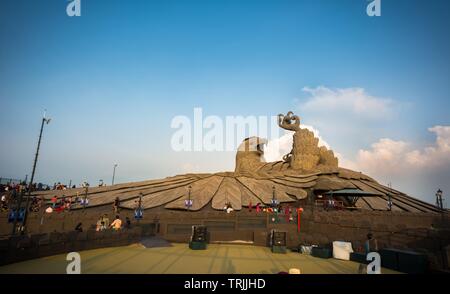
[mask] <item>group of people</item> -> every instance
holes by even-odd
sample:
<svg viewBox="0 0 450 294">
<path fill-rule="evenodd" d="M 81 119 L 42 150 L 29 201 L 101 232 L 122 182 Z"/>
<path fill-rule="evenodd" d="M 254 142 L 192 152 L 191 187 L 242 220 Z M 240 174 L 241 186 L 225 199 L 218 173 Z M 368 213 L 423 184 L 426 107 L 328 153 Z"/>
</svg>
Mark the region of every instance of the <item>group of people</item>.
<svg viewBox="0 0 450 294">
<path fill-rule="evenodd" d="M 0 200 L 1 198 L 0 207 L 1 211 L 8 211 L 10 207 L 11 207 L 20 199 L 20 195 L 27 192 L 28 188 L 26 184 L 24 182 L 17 184 L 4 184 L 0 185 Z M 35 207 L 37 206 L 30 206 L 30 211 L 34 211 Z M 37 205 L 37 200 L 33 203 Z"/>
<path fill-rule="evenodd" d="M 6 211 L 16 203 L 19 201 L 21 193 L 25 194 L 29 192 L 30 186 L 24 182 L 14 183 L 12 182 L 4 184 L 0 184 L 0 195 L 1 199 L 0 206 L 1 211 Z M 36 197 L 34 196 L 31 200 L 29 208 L 29 212 L 38 212 L 43 206 L 45 201 L 43 197 Z M 35 183 L 31 185 L 31 191 L 39 191 L 50 190 L 50 187 L 42 184 L 43 183 Z M 64 190 L 66 185 L 55 184 L 53 188 L 55 190 Z"/>
<path fill-rule="evenodd" d="M 107 214 L 103 214 L 99 219 L 96 224 L 96 232 L 103 231 L 108 229 L 112 229 L 116 231 L 122 229 L 123 225 L 122 226 L 122 221 L 119 215 L 116 215 L 115 218 L 111 224 Z M 124 228 L 130 228 L 131 226 L 131 221 L 128 216 L 127 218 L 126 216 Z"/>
<path fill-rule="evenodd" d="M 5 184 L 0 184 L 0 193 L 4 191 L 5 192 L 15 193 L 18 194 L 21 192 L 28 192 L 30 188 L 29 184 L 28 184 L 24 181 L 20 182 L 9 182 Z M 31 186 L 31 191 L 42 191 L 51 190 L 50 187 L 44 184 L 40 183 L 33 183 Z"/>
<path fill-rule="evenodd" d="M 27 192 L 30 188 L 29 184 L 24 181 L 16 183 L 14 182 L 9 182 L 5 184 L 0 184 L 0 193 L 4 192 L 14 194 L 13 196 L 22 192 Z M 41 183 L 33 183 L 31 186 L 31 191 L 41 191 L 56 190 L 60 190 L 75 189 L 76 185 L 70 186 L 59 182 L 53 184 L 53 186 L 46 185 Z M 85 187 L 86 182 L 85 182 L 81 184 L 80 183 L 80 187 Z M 98 186 L 107 186 L 102 183 Z"/>
<path fill-rule="evenodd" d="M 29 189 L 29 185 L 24 182 L 16 183 L 0 184 L 0 195 L 1 199 L 0 206 L 0 211 L 7 211 L 19 201 L 21 193 L 27 193 Z M 69 197 L 62 196 L 62 197 L 53 196 L 49 201 L 48 205 L 45 209 L 46 213 L 61 212 L 66 210 L 70 210 L 73 205 L 79 204 L 80 206 L 84 206 L 88 205 L 89 201 L 86 197 L 80 197 L 77 192 L 77 196 Z M 29 208 L 29 212 L 39 212 L 43 206 L 47 204 L 48 201 L 41 197 L 32 196 Z M 34 183 L 31 188 L 34 191 L 51 190 L 49 186 L 45 186 L 40 183 L 38 184 Z M 68 190 L 70 187 L 59 182 L 53 185 L 52 190 Z M 120 199 L 117 197 L 113 203 L 115 213 L 119 212 Z M 89 186 L 88 182 L 84 182 L 79 186 L 86 188 L 90 187 Z M 71 188 L 75 188 L 77 187 L 74 184 Z"/>
<path fill-rule="evenodd" d="M 52 191 L 53 190 L 66 190 L 68 189 L 67 185 L 61 184 L 59 181 L 58 183 L 54 183 Z M 74 185 L 73 187 L 75 187 Z"/>
<path fill-rule="evenodd" d="M 23 183 L 15 184 L 12 183 L 8 184 L 4 184 L 0 185 L 0 190 L 1 200 L 2 210 L 4 206 L 7 209 L 12 203 L 18 199 L 20 194 L 26 192 L 27 190 L 27 186 Z"/>
<path fill-rule="evenodd" d="M 335 198 L 330 197 L 330 198 L 324 201 L 324 209 L 328 211 L 329 210 L 336 209 L 338 208 L 336 200 L 333 199 Z"/>
<path fill-rule="evenodd" d="M 287 205 L 283 207 L 281 204 L 271 205 L 268 206 L 260 203 L 257 203 L 254 207 L 250 201 L 248 208 L 250 213 L 254 208 L 257 213 L 263 212 L 270 213 L 292 213 L 292 207 L 288 205 Z"/>
<path fill-rule="evenodd" d="M 69 185 L 63 184 L 59 182 L 53 184 L 52 190 L 63 190 L 74 189 L 78 187 L 75 185 L 71 185 L 71 187 L 69 183 Z M 89 187 L 89 185 L 85 180 L 84 182 L 80 184 L 80 187 L 86 188 L 84 187 Z M 107 185 L 102 183 L 104 182 L 100 182 L 99 187 L 104 186 L 106 186 Z M 49 188 L 48 190 L 50 190 Z"/>
<path fill-rule="evenodd" d="M 30 212 L 39 212 L 42 207 L 44 204 L 44 200 L 43 196 L 39 197 L 33 196 L 31 200 L 31 201 L 29 209 Z"/>
<path fill-rule="evenodd" d="M 46 210 L 47 213 L 50 213 L 54 211 L 59 212 L 65 211 L 66 210 L 70 210 L 72 206 L 73 205 L 79 202 L 79 197 L 66 197 L 63 195 L 59 200 L 57 196 L 53 196 L 50 200 L 50 204 L 51 204 Z"/>
<path fill-rule="evenodd" d="M 269 206 L 264 205 L 260 203 L 257 203 L 254 207 L 250 201 L 248 208 L 249 212 L 252 212 L 254 208 L 257 214 L 258 213 L 262 213 L 260 212 L 279 215 L 280 214 L 284 214 L 286 219 L 286 222 L 291 222 L 294 220 L 293 213 L 294 209 L 289 205 L 288 205 L 283 206 L 280 204 Z M 224 211 L 229 214 L 230 213 L 234 210 L 231 203 L 230 202 L 226 202 L 223 208 Z"/>
<path fill-rule="evenodd" d="M 7 195 L 8 194 L 4 193 L 1 195 L 0 210 L 3 211 L 7 211 L 9 207 L 8 203 L 9 201 L 7 199 Z"/>
<path fill-rule="evenodd" d="M 65 195 L 58 197 L 55 195 L 47 201 L 43 196 L 38 197 L 34 196 L 30 199 L 29 212 L 38 212 L 44 207 L 46 213 L 61 212 L 68 210 L 69 212 L 74 205 L 85 206 L 89 205 L 89 201 L 87 197 L 81 196 L 79 196 L 78 192 L 76 196 L 70 196 L 66 197 Z M 3 191 L 0 191 L 0 211 L 7 211 L 16 204 L 19 200 L 18 194 L 22 192 L 26 185 L 4 186 L 5 186 Z M 120 200 L 117 196 L 113 203 L 113 212 L 118 215 L 119 212 Z M 57 187 L 63 187 L 63 185 L 59 186 L 59 182 L 55 187 L 56 190 L 61 189 Z M 23 198 L 23 205 L 27 198 Z"/>
<path fill-rule="evenodd" d="M 2 184 L 0 186 L 0 191 L 12 194 L 17 195 L 22 192 L 27 192 L 29 188 L 27 184 L 24 182 L 15 183 L 11 182 L 12 183 Z"/>
<path fill-rule="evenodd" d="M 225 212 L 229 214 L 230 213 L 234 210 L 232 207 L 231 202 L 230 204 L 229 202 L 225 204 L 224 208 L 223 208 Z"/>
<path fill-rule="evenodd" d="M 99 219 L 96 224 L 96 231 L 102 231 L 108 229 L 110 225 L 110 222 L 108 217 L 106 213 L 99 218 Z"/>
<path fill-rule="evenodd" d="M 98 232 L 104 231 L 110 229 L 117 231 L 121 230 L 123 228 L 131 228 L 131 221 L 128 216 L 127 218 L 126 216 L 125 224 L 123 227 L 122 221 L 119 215 L 116 215 L 115 218 L 111 224 L 107 214 L 103 214 L 97 221 L 95 230 Z M 76 226 L 74 230 L 78 232 L 83 232 L 83 226 L 81 222 L 79 222 Z"/>
</svg>

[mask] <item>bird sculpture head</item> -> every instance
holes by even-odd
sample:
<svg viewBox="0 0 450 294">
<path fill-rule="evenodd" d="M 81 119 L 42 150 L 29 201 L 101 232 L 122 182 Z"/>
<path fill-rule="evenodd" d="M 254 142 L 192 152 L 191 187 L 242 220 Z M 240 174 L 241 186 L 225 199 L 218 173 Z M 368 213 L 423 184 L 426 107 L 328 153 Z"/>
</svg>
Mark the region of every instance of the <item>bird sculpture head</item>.
<svg viewBox="0 0 450 294">
<path fill-rule="evenodd" d="M 238 148 L 236 156 L 236 163 L 235 172 L 255 172 L 258 168 L 264 164 L 264 146 L 267 142 L 267 140 L 262 138 L 256 137 L 251 137 L 245 139 Z"/>
</svg>

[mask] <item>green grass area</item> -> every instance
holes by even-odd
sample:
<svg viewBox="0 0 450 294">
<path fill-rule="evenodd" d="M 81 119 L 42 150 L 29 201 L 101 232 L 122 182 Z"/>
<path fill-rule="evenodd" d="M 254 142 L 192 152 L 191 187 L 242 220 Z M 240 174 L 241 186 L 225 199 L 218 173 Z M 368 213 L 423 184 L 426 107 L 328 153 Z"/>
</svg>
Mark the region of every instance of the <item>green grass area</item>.
<svg viewBox="0 0 450 294">
<path fill-rule="evenodd" d="M 190 250 L 187 244 L 175 244 L 171 247 L 146 248 L 138 243 L 128 246 L 81 251 L 81 272 L 92 274 L 102 273 L 115 274 L 131 273 L 136 274 L 213 274 L 221 273 L 228 274 L 270 274 L 287 271 L 291 268 L 297 268 L 306 274 L 354 274 L 358 273 L 359 264 L 355 262 L 332 259 L 322 259 L 297 253 L 277 254 L 271 253 L 270 248 L 247 245 L 209 244 L 207 250 Z M 65 254 L 48 257 L 17 263 L 0 267 L 0 273 L 4 274 L 25 273 L 65 273 L 68 262 Z M 397 273 L 391 270 L 382 269 L 382 273 Z"/>
</svg>

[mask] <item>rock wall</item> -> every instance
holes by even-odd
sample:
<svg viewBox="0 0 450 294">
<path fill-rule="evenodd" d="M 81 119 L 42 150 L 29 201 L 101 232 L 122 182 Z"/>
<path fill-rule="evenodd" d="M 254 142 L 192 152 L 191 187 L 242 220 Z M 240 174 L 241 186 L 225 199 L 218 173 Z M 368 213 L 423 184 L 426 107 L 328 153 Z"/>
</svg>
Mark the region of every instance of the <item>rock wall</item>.
<svg viewBox="0 0 450 294">
<path fill-rule="evenodd" d="M 293 144 L 292 155 L 290 160 L 291 168 L 301 170 L 313 170 L 321 166 L 336 168 L 338 167 L 338 159 L 334 155 L 333 151 L 329 150 L 323 146 L 319 147 L 318 144 L 319 139 L 314 136 L 314 133 L 306 129 L 299 129 L 294 133 L 293 138 Z"/>
</svg>

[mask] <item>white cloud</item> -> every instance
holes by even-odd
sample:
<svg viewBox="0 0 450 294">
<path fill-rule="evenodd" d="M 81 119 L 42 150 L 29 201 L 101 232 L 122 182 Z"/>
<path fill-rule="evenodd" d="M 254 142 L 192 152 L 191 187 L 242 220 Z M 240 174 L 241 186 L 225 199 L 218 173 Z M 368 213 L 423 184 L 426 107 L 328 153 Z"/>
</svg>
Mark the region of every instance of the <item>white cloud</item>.
<svg viewBox="0 0 450 294">
<path fill-rule="evenodd" d="M 437 137 L 436 140 L 435 145 L 426 148 L 422 151 L 416 150 L 411 151 L 406 155 L 408 163 L 415 166 L 420 167 L 439 167 L 443 165 L 449 166 L 450 162 L 450 126 L 434 126 L 434 127 L 427 129 L 431 132 L 435 133 Z"/>
<path fill-rule="evenodd" d="M 358 150 L 354 158 L 346 158 L 339 153 L 333 150 L 339 161 L 339 166 L 362 172 L 385 184 L 392 182 L 394 188 L 426 201 L 433 203 L 433 197 L 435 189 L 440 188 L 445 191 L 450 190 L 450 188 L 447 180 L 450 173 L 450 126 L 435 126 L 427 129 L 436 135 L 435 141 L 429 145 L 424 147 L 419 147 L 413 142 L 409 142 L 387 138 L 383 138 L 372 144 L 370 148 Z M 284 135 L 268 142 L 265 152 L 265 158 L 267 162 L 281 160 L 282 156 L 291 151 L 292 147 L 292 132 L 286 132 Z M 319 138 L 320 145 L 332 149 L 326 141 L 320 136 L 318 131 L 314 127 L 302 125 L 315 133 L 315 136 Z"/>
<path fill-rule="evenodd" d="M 266 162 L 270 162 L 277 161 L 281 160 L 284 155 L 291 151 L 293 142 L 292 137 L 294 132 L 290 131 L 286 131 L 285 134 L 278 138 L 273 139 L 268 141 L 265 147 L 264 152 L 264 158 Z"/>
<path fill-rule="evenodd" d="M 402 141 L 397 141 L 387 138 L 383 138 L 371 145 L 371 150 L 360 150 L 358 151 L 356 163 L 354 164 L 357 169 L 378 174 L 388 171 L 391 173 L 400 171 L 404 165 L 405 161 L 405 155 L 409 148 L 409 144 Z"/>
<path fill-rule="evenodd" d="M 432 172 L 450 167 L 450 126 L 435 126 L 427 130 L 436 134 L 436 140 L 433 145 L 420 149 L 414 149 L 412 144 L 408 142 L 394 140 L 386 138 L 381 139 L 372 145 L 370 150 L 359 150 L 355 161 L 347 161 L 347 167 L 363 171 L 363 172 L 377 176 L 385 177 L 388 175 L 407 175 L 412 173 L 425 172 L 423 173 Z"/>
<path fill-rule="evenodd" d="M 283 159 L 281 158 L 292 150 L 293 142 L 293 133 L 295 132 L 290 131 L 286 131 L 281 137 L 269 140 L 264 151 L 264 157 L 267 162 L 278 161 Z M 319 139 L 318 146 L 324 146 L 330 149 L 329 145 L 320 135 L 318 130 L 311 126 L 307 125 L 301 125 L 301 127 L 309 130 L 313 132 L 315 137 Z"/>
<path fill-rule="evenodd" d="M 303 91 L 310 94 L 306 101 L 300 104 L 300 111 L 306 113 L 321 113 L 328 114 L 331 112 L 337 112 L 337 114 L 341 115 L 345 113 L 350 113 L 361 117 L 373 119 L 390 117 L 393 105 L 393 101 L 390 99 L 379 97 L 371 96 L 362 88 L 342 88 L 332 89 L 322 86 L 314 88 L 304 87 Z"/>
</svg>

